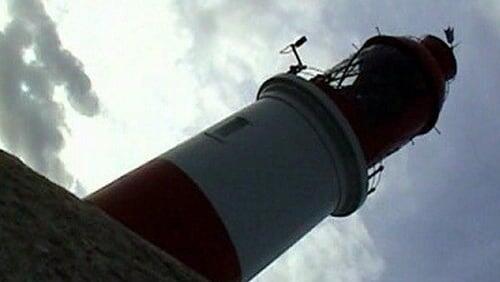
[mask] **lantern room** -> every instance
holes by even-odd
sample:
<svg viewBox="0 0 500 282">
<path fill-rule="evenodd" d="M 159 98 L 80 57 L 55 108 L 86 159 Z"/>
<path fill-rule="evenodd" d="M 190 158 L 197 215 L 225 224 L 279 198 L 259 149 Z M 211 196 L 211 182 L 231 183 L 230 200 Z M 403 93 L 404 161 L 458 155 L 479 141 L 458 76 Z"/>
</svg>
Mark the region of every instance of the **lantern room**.
<svg viewBox="0 0 500 282">
<path fill-rule="evenodd" d="M 410 141 L 416 136 L 426 133 L 435 126 L 442 105 L 445 99 L 446 82 L 454 77 L 457 71 L 456 61 L 450 46 L 437 37 L 429 35 L 422 38 L 410 37 L 397 37 L 380 35 L 371 38 L 351 56 L 325 72 L 312 78 L 311 82 L 320 88 L 335 102 L 349 122 L 360 142 L 368 165 L 372 166 Z"/>
</svg>

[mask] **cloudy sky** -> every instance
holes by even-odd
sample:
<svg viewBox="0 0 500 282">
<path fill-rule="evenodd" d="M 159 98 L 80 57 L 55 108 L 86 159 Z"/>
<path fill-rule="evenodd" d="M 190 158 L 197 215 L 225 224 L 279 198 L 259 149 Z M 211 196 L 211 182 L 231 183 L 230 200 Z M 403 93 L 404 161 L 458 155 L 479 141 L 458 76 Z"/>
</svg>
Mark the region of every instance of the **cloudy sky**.
<svg viewBox="0 0 500 282">
<path fill-rule="evenodd" d="M 386 161 L 386 170 L 378 190 L 355 215 L 345 219 L 327 219 L 276 262 L 257 277 L 258 281 L 496 281 L 500 275 L 500 192 L 498 188 L 500 151 L 496 148 L 500 135 L 500 98 L 497 94 L 500 87 L 500 2 L 496 0 L 347 1 L 240 1 L 218 0 L 207 1 L 157 0 L 137 1 L 115 0 L 7 0 L 0 3 L 0 147 L 17 155 L 43 174 L 80 196 L 88 194 L 254 100 L 257 87 L 268 77 L 286 69 L 291 59 L 279 56 L 277 51 L 300 35 L 307 35 L 310 41 L 300 50 L 307 64 L 327 68 L 353 51 L 352 43 L 360 45 L 380 27 L 383 33 L 420 35 L 427 33 L 441 34 L 443 26 L 454 25 L 457 31 L 459 72 L 453 84 L 438 125 L 443 135 L 432 133 L 417 139 L 414 146 L 408 146 Z"/>
</svg>

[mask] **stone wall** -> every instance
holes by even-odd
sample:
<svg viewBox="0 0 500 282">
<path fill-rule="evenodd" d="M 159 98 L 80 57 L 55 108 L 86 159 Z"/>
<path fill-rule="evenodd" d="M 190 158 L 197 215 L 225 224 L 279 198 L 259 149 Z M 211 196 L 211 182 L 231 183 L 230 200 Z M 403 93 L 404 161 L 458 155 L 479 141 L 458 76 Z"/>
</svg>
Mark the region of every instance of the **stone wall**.
<svg viewBox="0 0 500 282">
<path fill-rule="evenodd" d="M 200 276 L 136 235 L 95 208 L 81 201 L 70 193 L 31 170 L 16 158 L 0 150 L 0 281 L 204 281 Z"/>
</svg>

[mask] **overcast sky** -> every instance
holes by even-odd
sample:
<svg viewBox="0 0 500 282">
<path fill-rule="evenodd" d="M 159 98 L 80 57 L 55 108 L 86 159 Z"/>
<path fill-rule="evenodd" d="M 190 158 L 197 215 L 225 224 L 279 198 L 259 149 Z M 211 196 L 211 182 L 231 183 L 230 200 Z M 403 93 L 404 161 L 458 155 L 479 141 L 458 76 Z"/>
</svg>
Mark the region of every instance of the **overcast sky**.
<svg viewBox="0 0 500 282">
<path fill-rule="evenodd" d="M 291 59 L 279 56 L 277 51 L 302 34 L 310 39 L 300 52 L 306 63 L 323 68 L 329 67 L 353 51 L 352 43 L 360 45 L 380 27 L 383 33 L 421 35 L 429 32 L 441 36 L 443 27 L 454 24 L 459 45 L 456 51 L 459 69 L 438 124 L 442 134 L 430 133 L 387 160 L 382 183 L 356 215 L 343 219 L 327 219 L 256 279 L 260 281 L 497 281 L 500 276 L 500 193 L 498 189 L 500 150 L 496 149 L 500 135 L 499 105 L 500 73 L 500 2 L 496 0 L 346 1 L 245 1 L 214 0 L 210 1 L 45 0 L 0 1 L 0 146 L 18 155 L 36 169 L 81 196 L 88 194 L 254 100 L 259 85 L 267 78 L 286 69 Z"/>
</svg>

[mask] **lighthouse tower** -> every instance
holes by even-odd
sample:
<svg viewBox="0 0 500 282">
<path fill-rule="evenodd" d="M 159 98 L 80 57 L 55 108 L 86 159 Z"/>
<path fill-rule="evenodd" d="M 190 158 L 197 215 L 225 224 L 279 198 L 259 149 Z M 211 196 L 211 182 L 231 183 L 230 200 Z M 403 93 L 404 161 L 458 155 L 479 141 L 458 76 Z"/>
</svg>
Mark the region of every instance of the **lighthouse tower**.
<svg viewBox="0 0 500 282">
<path fill-rule="evenodd" d="M 368 192 L 368 170 L 417 136 L 426 133 L 434 127 L 445 99 L 446 83 L 456 75 L 457 66 L 451 47 L 439 38 L 429 35 L 422 38 L 383 36 L 371 37 L 357 52 L 334 67 L 309 79 L 300 76 L 300 72 L 306 68 L 301 61 L 287 73 L 270 78 L 260 88 L 255 102 L 90 195 L 86 199 L 145 239 L 213 281 L 248 281 L 327 216 L 346 216 L 357 210 L 365 200 Z M 294 53 L 303 40 L 290 46 Z"/>
</svg>

